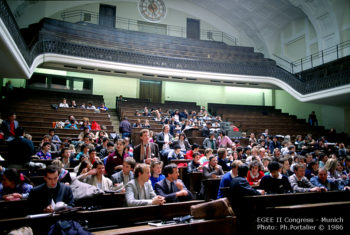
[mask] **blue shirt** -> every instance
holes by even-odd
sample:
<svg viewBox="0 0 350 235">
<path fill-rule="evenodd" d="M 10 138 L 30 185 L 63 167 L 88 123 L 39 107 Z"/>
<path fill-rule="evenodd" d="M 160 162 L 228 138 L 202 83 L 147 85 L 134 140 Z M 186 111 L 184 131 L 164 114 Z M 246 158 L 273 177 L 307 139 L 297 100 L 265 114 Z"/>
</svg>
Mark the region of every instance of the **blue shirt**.
<svg viewBox="0 0 350 235">
<path fill-rule="evenodd" d="M 231 171 L 230 171 L 226 173 L 225 173 L 222 178 L 221 178 L 218 192 L 217 199 L 222 198 L 223 196 L 221 192 L 220 188 L 227 187 L 229 187 L 231 182 L 233 178 L 232 179 Z"/>
<path fill-rule="evenodd" d="M 156 183 L 166 178 L 165 177 L 163 174 L 160 174 L 159 177 L 155 178 L 154 179 L 153 174 L 150 178 L 152 184 L 153 189 L 154 188 Z"/>
</svg>

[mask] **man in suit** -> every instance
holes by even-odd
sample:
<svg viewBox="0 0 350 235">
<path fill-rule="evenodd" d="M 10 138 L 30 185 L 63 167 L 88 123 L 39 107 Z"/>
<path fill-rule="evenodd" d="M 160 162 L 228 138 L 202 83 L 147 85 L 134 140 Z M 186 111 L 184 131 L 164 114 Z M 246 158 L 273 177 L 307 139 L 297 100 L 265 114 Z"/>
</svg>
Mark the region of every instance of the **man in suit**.
<svg viewBox="0 0 350 235">
<path fill-rule="evenodd" d="M 126 201 L 128 206 L 135 206 L 156 205 L 161 205 L 165 203 L 164 197 L 156 195 L 152 187 L 151 181 L 149 180 L 150 176 L 150 169 L 149 165 L 143 163 L 139 164 L 135 167 L 135 179 L 131 180 L 125 187 L 126 191 L 125 198 L 126 196 Z"/>
<path fill-rule="evenodd" d="M 173 137 L 170 133 L 170 126 L 168 125 L 164 125 L 163 127 L 163 131 L 157 135 L 156 143 L 158 144 L 161 157 L 162 157 L 163 162 L 167 162 L 167 158 L 169 153 L 171 150 L 173 142 Z"/>
<path fill-rule="evenodd" d="M 116 187 L 117 191 L 124 192 L 125 192 L 125 185 L 134 178 L 134 174 L 133 171 L 135 167 L 136 163 L 134 159 L 131 157 L 126 157 L 123 162 L 123 166 L 122 170 L 112 175 L 111 178 L 112 181 L 114 186 Z"/>
<path fill-rule="evenodd" d="M 1 130 L 4 134 L 4 137 L 7 142 L 8 142 L 12 141 L 15 137 L 15 131 L 18 127 L 19 125 L 17 120 L 16 119 L 16 115 L 14 112 L 10 112 L 12 113 L 9 113 L 7 120 L 4 120 L 1 125 Z"/>
<path fill-rule="evenodd" d="M 217 149 L 216 139 L 215 138 L 215 134 L 214 132 L 210 132 L 209 137 L 205 138 L 203 142 L 203 148 L 206 149 L 206 148 Z"/>
<path fill-rule="evenodd" d="M 157 194 L 162 196 L 165 198 L 166 202 L 171 202 L 188 201 L 193 199 L 193 197 L 191 193 L 186 187 L 182 181 L 178 179 L 179 173 L 178 168 L 176 164 L 169 164 L 164 167 L 164 175 L 167 177 L 155 184 L 155 190 Z"/>
<path fill-rule="evenodd" d="M 219 164 L 218 166 L 218 161 L 216 156 L 213 155 L 209 157 L 209 164 L 203 167 L 203 177 L 204 179 L 217 178 L 220 176 L 224 175 L 224 173 L 221 166 Z"/>
<path fill-rule="evenodd" d="M 152 160 L 159 160 L 159 149 L 157 144 L 149 142 L 150 137 L 149 130 L 147 129 L 143 129 L 140 131 L 140 135 L 141 143 L 134 148 L 133 156 L 136 162 L 143 162 L 147 164 L 150 164 Z"/>
</svg>

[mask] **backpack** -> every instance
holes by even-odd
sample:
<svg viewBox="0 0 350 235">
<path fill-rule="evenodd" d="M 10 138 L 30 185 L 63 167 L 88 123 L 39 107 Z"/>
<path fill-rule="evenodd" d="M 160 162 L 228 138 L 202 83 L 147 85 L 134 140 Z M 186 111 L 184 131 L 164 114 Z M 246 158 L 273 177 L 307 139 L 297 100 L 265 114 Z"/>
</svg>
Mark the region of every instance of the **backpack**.
<svg viewBox="0 0 350 235">
<path fill-rule="evenodd" d="M 56 223 L 51 226 L 49 231 L 48 234 L 49 235 L 54 235 L 58 234 L 65 235 L 91 235 L 91 233 L 85 230 L 78 222 L 70 220 L 58 220 Z"/>
</svg>

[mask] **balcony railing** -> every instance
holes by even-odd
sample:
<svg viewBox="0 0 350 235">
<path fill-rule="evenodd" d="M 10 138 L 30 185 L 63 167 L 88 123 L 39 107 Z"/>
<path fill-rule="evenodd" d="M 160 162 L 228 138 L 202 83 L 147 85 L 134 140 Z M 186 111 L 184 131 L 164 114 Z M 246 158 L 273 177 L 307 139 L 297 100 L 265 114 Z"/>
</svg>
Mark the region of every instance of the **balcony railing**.
<svg viewBox="0 0 350 235">
<path fill-rule="evenodd" d="M 313 68 L 346 56 L 350 55 L 350 39 L 341 43 L 331 47 L 325 49 L 310 55 L 297 60 L 291 62 L 274 54 L 273 53 L 274 59 L 278 65 L 291 73 L 296 74 L 308 69 Z"/>
<path fill-rule="evenodd" d="M 74 23 L 81 22 L 91 23 L 95 24 L 99 24 L 99 15 L 98 13 L 86 10 L 73 10 L 61 13 L 61 18 L 62 20 Z M 186 28 L 184 27 L 170 25 L 154 24 L 146 22 L 146 23 L 142 30 L 143 32 L 156 33 L 164 35 L 179 37 L 186 37 Z M 238 39 L 225 33 L 220 31 L 201 29 L 200 32 L 200 40 L 205 40 L 212 41 L 223 42 L 229 45 L 238 46 Z M 115 27 L 121 29 L 136 31 L 140 31 L 139 24 L 140 21 L 132 19 L 121 17 L 116 17 Z"/>
</svg>

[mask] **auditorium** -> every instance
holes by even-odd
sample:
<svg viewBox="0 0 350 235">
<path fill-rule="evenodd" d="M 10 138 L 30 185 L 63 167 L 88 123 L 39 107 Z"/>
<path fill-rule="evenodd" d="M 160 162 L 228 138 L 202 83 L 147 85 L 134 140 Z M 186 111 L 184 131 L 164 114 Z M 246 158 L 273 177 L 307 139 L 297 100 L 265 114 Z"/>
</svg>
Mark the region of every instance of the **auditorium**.
<svg viewBox="0 0 350 235">
<path fill-rule="evenodd" d="M 0 234 L 155 234 L 294 234 L 298 232 L 333 234 L 349 234 L 350 228 L 350 25 L 350 0 L 46 0 L 0 0 Z"/>
</svg>

